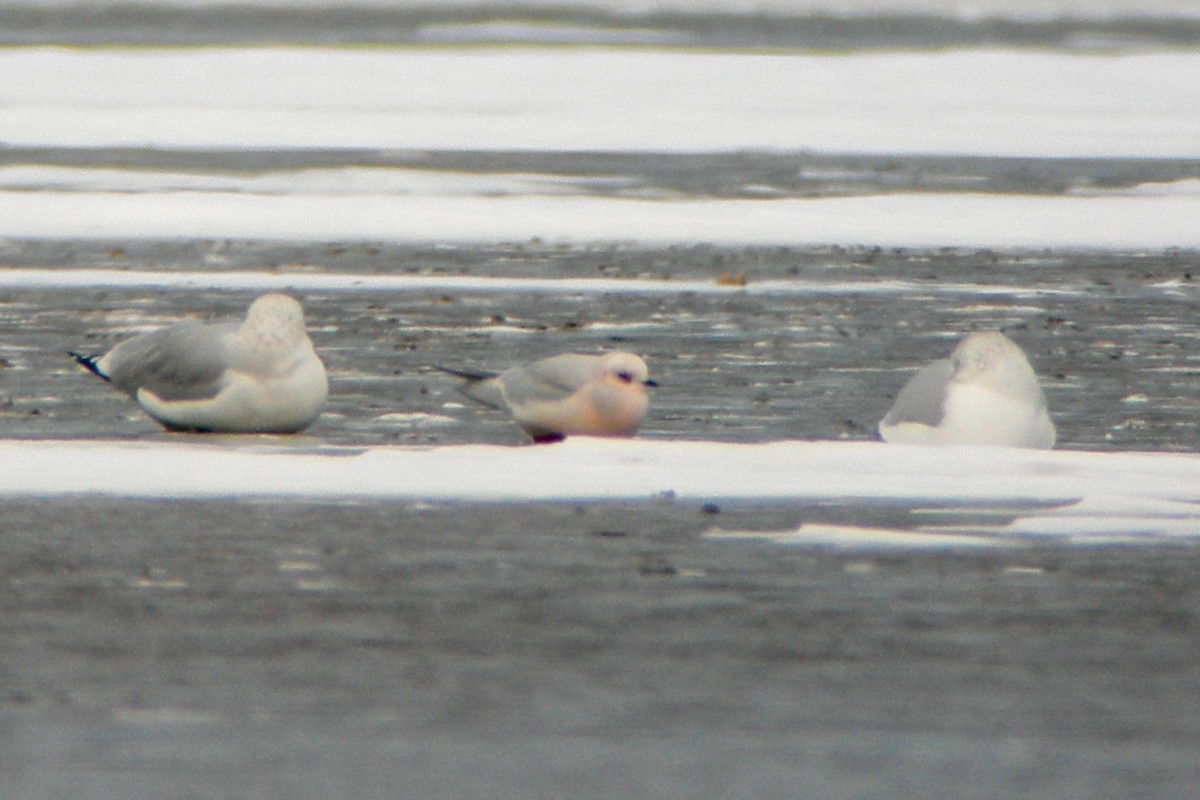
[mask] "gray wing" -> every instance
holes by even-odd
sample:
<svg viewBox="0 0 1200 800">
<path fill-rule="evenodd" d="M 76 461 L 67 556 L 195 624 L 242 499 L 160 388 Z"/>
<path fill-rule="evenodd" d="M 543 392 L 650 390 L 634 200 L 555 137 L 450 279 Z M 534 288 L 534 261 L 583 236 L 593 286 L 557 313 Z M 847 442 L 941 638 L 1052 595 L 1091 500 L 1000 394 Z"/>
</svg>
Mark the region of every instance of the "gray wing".
<svg viewBox="0 0 1200 800">
<path fill-rule="evenodd" d="M 217 394 L 221 386 L 221 379 L 230 362 L 226 343 L 229 335 L 237 330 L 238 324 L 207 326 L 190 321 L 132 338 L 120 344 L 101 359 L 97 365 L 116 387 L 134 396 L 140 388 L 145 388 L 164 400 L 171 401 L 208 399 Z"/>
<path fill-rule="evenodd" d="M 468 397 L 483 404 L 497 409 L 506 410 L 507 406 L 504 395 L 497 378 L 493 377 L 480 377 L 470 378 L 468 383 L 461 387 L 462 393 Z"/>
<path fill-rule="evenodd" d="M 948 386 L 953 376 L 954 369 L 951 359 L 942 359 L 931 363 L 920 370 L 902 389 L 892 407 L 880 424 L 882 426 L 893 426 L 905 423 L 916 423 L 935 427 L 939 425 L 943 418 Z"/>
<path fill-rule="evenodd" d="M 544 403 L 560 401 L 575 393 L 593 379 L 596 356 L 566 354 L 545 359 L 531 364 L 510 369 L 500 375 L 498 381 L 501 385 L 504 397 L 510 406 L 517 406 L 532 402 Z"/>
<path fill-rule="evenodd" d="M 497 380 L 498 375 L 494 373 L 476 372 L 462 370 L 439 365 L 433 365 L 435 369 L 459 378 L 466 379 L 466 383 L 461 386 L 460 390 L 464 395 L 485 405 L 502 410 L 506 409 L 503 393 Z"/>
</svg>

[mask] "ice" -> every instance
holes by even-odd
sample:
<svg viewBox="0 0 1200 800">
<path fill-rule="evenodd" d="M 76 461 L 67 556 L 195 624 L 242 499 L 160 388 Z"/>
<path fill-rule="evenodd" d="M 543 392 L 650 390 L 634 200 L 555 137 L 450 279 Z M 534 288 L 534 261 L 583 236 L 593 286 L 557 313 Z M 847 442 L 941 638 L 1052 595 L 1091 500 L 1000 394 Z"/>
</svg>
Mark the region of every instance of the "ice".
<svg viewBox="0 0 1200 800">
<path fill-rule="evenodd" d="M 23 78 L 0 83 L 0 141 L 13 148 L 136 148 L 288 151 L 297 148 L 505 151 L 715 152 L 752 150 L 1044 157 L 1196 158 L 1200 144 L 1200 54 L 1183 51 L 1094 54 L 1005 50 L 814 55 L 776 53 L 768 55 L 637 48 L 305 48 L 77 49 L 13 47 L 0 51 L 0 71 Z M 0 170 L 0 236 L 19 238 L 235 238 L 296 240 L 609 242 L 1131 249 L 1200 246 L 1196 180 L 1075 191 L 1064 196 L 913 192 L 844 197 L 604 197 L 588 191 L 586 180 L 566 175 L 456 173 L 433 170 L 338 167 L 244 173 L 13 164 Z"/>
<path fill-rule="evenodd" d="M 746 54 L 627 48 L 316 48 L 70 49 L 16 47 L 0 51 L 0 71 L 23 79 L 0 83 L 0 140 L 10 147 L 289 150 L 293 148 L 659 152 L 800 151 L 1049 157 L 1196 158 L 1200 144 L 1200 53 L 1170 52 L 1099 55 L 990 50 L 842 55 Z M 420 241 L 592 241 L 666 243 L 1095 248 L 1126 249 L 1200 246 L 1195 180 L 1029 196 L 947 192 L 811 198 L 603 197 L 570 175 L 480 174 L 377 168 L 306 169 L 251 173 L 69 167 L 26 163 L 0 168 L 0 236 L 20 238 L 213 238 Z"/>
<path fill-rule="evenodd" d="M 996 50 L 841 55 L 759 54 L 630 48 L 309 48 L 77 49 L 13 47 L 0 51 L 0 73 L 22 77 L 0 83 L 0 140 L 10 146 L 208 148 L 290 148 L 700 152 L 744 149 L 1084 157 L 1196 157 L 1200 149 L 1200 54 L 1183 50 L 1106 55 Z"/>
<path fill-rule="evenodd" d="M 1099 53 L 990 49 L 826 54 L 752 54 L 654 47 L 446 47 L 6 48 L 0 51 L 0 72 L 21 78 L 0 82 L 0 140 L 13 152 L 32 147 L 30 161 L 0 168 L 0 236 L 17 239 L 226 238 L 287 241 L 610 242 L 1121 249 L 1200 248 L 1200 196 L 1194 180 L 1025 196 L 961 192 L 741 199 L 595 196 L 570 176 L 350 168 L 255 172 L 116 169 L 112 157 L 95 169 L 34 163 L 39 153 L 104 152 L 110 148 L 196 152 L 360 150 L 670 153 L 775 152 L 1160 159 L 1200 158 L 1200 53 L 1165 49 Z M 499 446 L 332 448 L 316 440 L 164 436 L 144 442 L 0 441 L 0 456 L 24 468 L 0 473 L 0 495 L 48 497 L 83 495 L 165 498 L 265 497 L 420 502 L 620 500 L 661 501 L 801 501 L 986 509 L 1022 507 L 995 519 L 904 531 L 872 525 L 806 526 L 778 537 L 848 545 L 884 539 L 893 546 L 967 546 L 981 541 L 1190 539 L 1200 533 L 1200 455 L 912 448 L 848 442 L 572 441 L 548 448 Z M 4 269 L 0 286 L 14 290 L 83 287 L 335 291 L 409 290 L 599 292 L 814 293 L 912 291 L 905 281 L 838 283 L 763 281 L 732 288 L 710 282 L 606 279 L 534 280 L 464 276 Z M 1179 3 L 1018 3 L 903 0 L 890 4 L 802 2 L 803 9 L 875 14 L 886 8 L 964 15 L 1187 13 Z M 666 0 L 596 0 L 583 6 L 628 12 L 657 8 L 712 10 L 713 4 Z M 400 429 L 441 424 L 443 417 L 392 416 Z M 801 10 L 789 0 L 765 0 L 752 10 Z M 921 285 L 923 293 L 961 291 L 962 285 Z M 976 290 L 1018 296 L 1012 286 Z M 180 5 L 208 5 L 210 0 L 165 0 Z"/>
<path fill-rule="evenodd" d="M 1 191 L 0 196 L 0 236 L 19 238 L 235 238 L 303 241 L 358 240 L 374 241 L 519 242 L 537 238 L 545 241 L 748 244 L 1005 247 L 1087 249 L 1187 248 L 1200 246 L 1200 195 L 1073 197 L 952 194 L 899 194 L 863 197 L 760 200 L 694 200 L 677 202 L 569 196 L 512 195 L 498 196 L 255 194 L 214 192 L 150 193 Z"/>
<path fill-rule="evenodd" d="M 717 528 L 705 532 L 707 538 L 721 540 L 761 540 L 784 544 L 809 545 L 849 549 L 877 548 L 913 550 L 977 548 L 1011 546 L 1015 541 L 992 536 L 913 531 L 880 527 L 822 524 L 805 524 L 792 531 L 763 531 L 747 530 L 727 531 Z"/>
<path fill-rule="evenodd" d="M 495 446 L 328 448 L 307 438 L 180 437 L 171 442 L 0 442 L 0 458 L 27 466 L 0 475 L 0 496 L 104 495 L 143 498 L 231 498 L 338 499 L 421 502 L 544 502 L 613 500 L 694 503 L 713 501 L 802 501 L 947 510 L 943 520 L 910 530 L 875 526 L 808 524 L 792 531 L 709 531 L 716 538 L 769 540 L 785 544 L 902 548 L 994 547 L 1050 539 L 1076 544 L 1191 540 L 1200 537 L 1200 456 L 1144 453 L 1043 452 L 977 447 L 935 448 L 863 443 L 801 441 L 743 444 L 691 441 L 574 439 L 552 446 Z M 967 526 L 957 522 L 966 515 L 976 518 Z M 997 511 L 991 523 L 982 512 Z"/>
<path fill-rule="evenodd" d="M 452 291 L 463 294 L 511 293 L 593 295 L 607 294 L 640 295 L 715 294 L 786 295 L 887 295 L 904 293 L 995 296 L 1010 304 L 1013 298 L 1027 297 L 1070 296 L 1072 289 L 1040 287 L 1023 288 L 1009 284 L 981 284 L 947 281 L 932 285 L 927 282 L 889 279 L 853 281 L 819 281 L 799 279 L 770 279 L 730 286 L 714 280 L 619 278 L 517 278 L 486 276 L 405 274 L 397 275 L 307 271 L 173 271 L 65 268 L 50 270 L 0 267 L 0 288 L 13 289 L 67 290 L 85 288 L 116 288 L 129 290 L 218 291 L 344 292 L 406 291 L 415 292 Z M 148 320 L 132 317 L 121 320 L 126 327 L 152 329 L 170 320 Z M 524 329 L 488 323 L 488 332 L 527 333 Z M 1166 293 L 1175 290 L 1176 282 L 1158 287 Z M 423 332 L 439 330 L 425 325 Z"/>
<path fill-rule="evenodd" d="M 0 459 L 26 467 L 0 474 L 0 496 L 102 495 L 147 498 L 222 498 L 255 497 L 459 502 L 620 500 L 695 503 L 714 501 L 804 501 L 915 507 L 950 506 L 955 509 L 1026 508 L 1008 520 L 976 524 L 965 534 L 949 514 L 946 523 L 914 531 L 801 529 L 792 539 L 862 541 L 887 534 L 907 546 L 930 543 L 916 535 L 944 536 L 943 547 L 964 534 L 1020 541 L 1051 536 L 1074 542 L 1136 537 L 1138 541 L 1200 539 L 1200 455 L 1039 451 L 981 447 L 920 447 L 857 442 L 786 441 L 763 444 L 736 444 L 702 441 L 572 439 L 558 445 L 328 448 L 309 438 L 182 437 L 166 442 L 0 442 Z"/>
</svg>

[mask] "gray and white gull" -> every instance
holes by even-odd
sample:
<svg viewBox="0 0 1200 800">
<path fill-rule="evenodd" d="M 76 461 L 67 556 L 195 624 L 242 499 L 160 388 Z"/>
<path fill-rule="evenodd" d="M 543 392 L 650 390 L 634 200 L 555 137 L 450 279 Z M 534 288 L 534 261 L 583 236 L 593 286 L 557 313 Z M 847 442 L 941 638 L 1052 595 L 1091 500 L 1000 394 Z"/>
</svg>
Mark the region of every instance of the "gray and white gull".
<svg viewBox="0 0 1200 800">
<path fill-rule="evenodd" d="M 986 445 L 1048 449 L 1055 445 L 1056 430 L 1048 415 L 1045 398 L 1032 367 L 1022 350 L 1004 334 L 997 332 L 977 332 L 964 336 L 949 358 L 932 362 L 920 370 L 901 390 L 891 409 L 878 425 L 882 440 L 897 443 L 954 445 Z"/>
<path fill-rule="evenodd" d="M 549 442 L 575 435 L 617 437 L 634 435 L 643 421 L 649 408 L 648 388 L 658 385 L 648 377 L 648 369 L 643 359 L 631 353 L 616 351 L 598 355 L 562 354 L 508 369 L 499 373 L 473 373 L 442 367 L 438 369 L 468 380 L 461 390 L 467 396 L 486 405 L 506 411 L 536 442 Z"/>
<path fill-rule="evenodd" d="M 147 414 L 171 431 L 250 433 L 296 433 L 315 422 L 328 395 L 327 373 L 307 334 L 302 306 L 293 298 L 280 294 L 266 294 L 255 299 L 242 322 L 203 324 L 188 320 L 128 339 L 102 355 L 70 354 L 87 369 L 136 400 Z"/>
</svg>

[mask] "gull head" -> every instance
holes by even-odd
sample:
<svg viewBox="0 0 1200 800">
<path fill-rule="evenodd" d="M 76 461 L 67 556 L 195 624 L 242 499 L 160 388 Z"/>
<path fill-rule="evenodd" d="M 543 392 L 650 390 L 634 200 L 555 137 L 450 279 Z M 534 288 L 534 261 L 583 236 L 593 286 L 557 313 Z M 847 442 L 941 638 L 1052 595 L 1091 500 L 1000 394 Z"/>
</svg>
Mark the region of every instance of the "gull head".
<svg viewBox="0 0 1200 800">
<path fill-rule="evenodd" d="M 952 354 L 951 359 L 954 369 L 954 380 L 963 383 L 984 383 L 1000 389 L 1016 389 L 1031 384 L 1036 385 L 1036 377 L 1023 351 L 1003 333 L 991 331 L 971 333 L 962 339 Z"/>
<path fill-rule="evenodd" d="M 643 359 L 636 355 L 625 352 L 612 352 L 604 356 L 601 361 L 601 368 L 604 382 L 618 386 L 635 387 L 643 392 L 648 388 L 658 385 L 649 378 L 648 368 Z"/>
<path fill-rule="evenodd" d="M 242 330 L 256 338 L 271 338 L 286 342 L 293 342 L 306 337 L 304 314 L 300 303 L 293 298 L 282 294 L 273 293 L 260 296 L 249 307 Z"/>
</svg>

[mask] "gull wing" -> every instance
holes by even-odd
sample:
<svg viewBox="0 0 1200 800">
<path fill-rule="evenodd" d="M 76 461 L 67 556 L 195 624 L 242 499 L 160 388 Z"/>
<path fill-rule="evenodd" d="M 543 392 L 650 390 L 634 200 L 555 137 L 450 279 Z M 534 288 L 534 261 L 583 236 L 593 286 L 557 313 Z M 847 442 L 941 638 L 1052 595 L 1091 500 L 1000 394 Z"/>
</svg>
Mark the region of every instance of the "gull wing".
<svg viewBox="0 0 1200 800">
<path fill-rule="evenodd" d="M 139 389 L 146 389 L 165 401 L 201 400 L 213 398 L 221 389 L 223 376 L 230 365 L 230 343 L 239 326 L 235 324 L 208 326 L 189 321 L 135 337 L 120 344 L 101 359 L 96 366 L 118 388 L 135 397 Z"/>
<path fill-rule="evenodd" d="M 528 365 L 516 367 L 502 373 L 497 379 L 503 392 L 504 399 L 510 407 L 536 403 L 555 403 L 570 397 L 595 379 L 596 356 L 566 354 L 541 360 Z"/>
<path fill-rule="evenodd" d="M 954 373 L 953 362 L 949 359 L 942 359 L 930 363 L 913 376 L 900 392 L 891 408 L 879 425 L 883 428 L 907 423 L 928 425 L 936 428 L 943 420 L 948 389 Z"/>
</svg>

